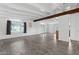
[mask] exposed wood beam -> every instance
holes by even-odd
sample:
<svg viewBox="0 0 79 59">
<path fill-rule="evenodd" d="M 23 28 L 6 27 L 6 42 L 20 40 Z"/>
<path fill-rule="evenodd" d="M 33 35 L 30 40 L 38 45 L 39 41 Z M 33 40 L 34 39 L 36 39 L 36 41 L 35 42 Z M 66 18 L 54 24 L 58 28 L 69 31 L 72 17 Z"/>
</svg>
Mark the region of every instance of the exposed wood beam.
<svg viewBox="0 0 79 59">
<path fill-rule="evenodd" d="M 78 13 L 79 12 L 79 8 L 75 8 L 77 9 L 74 9 L 66 11 L 56 14 L 52 15 L 42 18 L 40 18 L 33 21 L 35 22 L 47 19 L 53 18 L 65 15 L 69 14 Z"/>
</svg>

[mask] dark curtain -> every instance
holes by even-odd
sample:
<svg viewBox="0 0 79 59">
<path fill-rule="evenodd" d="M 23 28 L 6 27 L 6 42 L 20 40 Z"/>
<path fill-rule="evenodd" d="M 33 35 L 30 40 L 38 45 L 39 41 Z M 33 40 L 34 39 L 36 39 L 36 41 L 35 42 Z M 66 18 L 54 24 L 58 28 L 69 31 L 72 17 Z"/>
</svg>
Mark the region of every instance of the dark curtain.
<svg viewBox="0 0 79 59">
<path fill-rule="evenodd" d="M 24 22 L 24 33 L 26 33 L 26 22 Z"/>
<path fill-rule="evenodd" d="M 7 33 L 5 34 L 10 35 L 11 33 L 11 21 L 7 21 L 7 32 L 6 30 Z"/>
</svg>

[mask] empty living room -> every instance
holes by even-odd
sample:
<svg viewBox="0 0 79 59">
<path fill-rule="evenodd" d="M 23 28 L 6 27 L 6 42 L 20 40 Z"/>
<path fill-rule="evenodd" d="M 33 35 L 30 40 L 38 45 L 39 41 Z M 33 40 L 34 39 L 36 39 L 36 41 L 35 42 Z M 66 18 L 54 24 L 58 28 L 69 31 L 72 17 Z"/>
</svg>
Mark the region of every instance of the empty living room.
<svg viewBox="0 0 79 59">
<path fill-rule="evenodd" d="M 13 2 L 15 3 L 0 3 L 0 55 L 79 55 L 79 3 L 63 3 L 65 2 L 61 3 L 55 3 L 57 2 L 53 3 L 54 2 L 50 3 L 17 3 Z"/>
</svg>

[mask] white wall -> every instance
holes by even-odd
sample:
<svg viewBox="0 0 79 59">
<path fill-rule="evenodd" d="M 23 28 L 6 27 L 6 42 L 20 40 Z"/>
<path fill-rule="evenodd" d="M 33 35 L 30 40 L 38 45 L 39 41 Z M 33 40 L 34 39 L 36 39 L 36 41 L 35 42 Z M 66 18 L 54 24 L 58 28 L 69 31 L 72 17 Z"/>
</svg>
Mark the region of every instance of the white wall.
<svg viewBox="0 0 79 59">
<path fill-rule="evenodd" d="M 6 35 L 6 28 L 7 24 L 6 26 L 7 22 L 6 24 L 7 19 L 6 21 L 7 18 L 1 18 L 0 16 L 0 36 Z"/>
<path fill-rule="evenodd" d="M 4 18 L 0 17 L 0 39 L 10 38 L 15 37 L 22 36 L 24 34 L 22 33 L 21 35 L 19 34 L 7 35 L 6 35 L 7 23 L 8 18 L 2 17 Z"/>
<path fill-rule="evenodd" d="M 0 39 L 10 38 L 22 36 L 25 36 L 37 34 L 44 33 L 44 30 L 43 32 L 41 26 L 40 22 L 30 22 L 32 23 L 32 27 L 29 27 L 29 21 L 27 21 L 27 33 L 20 33 L 8 35 L 6 35 L 6 30 L 7 22 L 8 18 L 0 18 Z M 53 27 L 53 25 L 49 25 L 47 33 L 48 32 L 49 32 L 53 33 L 55 30 L 55 26 L 56 28 L 55 24 Z"/>
<path fill-rule="evenodd" d="M 51 33 L 55 33 L 57 29 L 57 25 L 59 24 L 49 24 L 49 32 Z"/>
<path fill-rule="evenodd" d="M 0 18 L 0 39 L 12 38 L 15 37 L 26 36 L 30 35 L 37 34 L 41 33 L 40 24 L 37 22 L 33 23 L 35 22 L 32 22 L 32 27 L 29 27 L 29 24 L 27 20 L 27 33 L 20 33 L 16 34 L 6 35 L 7 22 L 8 18 Z"/>
<path fill-rule="evenodd" d="M 30 22 L 32 23 L 32 27 L 29 27 L 29 23 L 27 23 L 27 34 L 32 35 L 33 34 L 37 34 L 42 33 L 41 30 L 41 26 L 39 22 Z"/>
<path fill-rule="evenodd" d="M 56 18 L 59 22 L 58 26 L 59 34 L 59 40 L 68 41 L 69 37 L 69 19 L 68 21 L 69 16 L 68 15 L 64 15 L 66 16 L 63 16 Z"/>
<path fill-rule="evenodd" d="M 58 25 L 59 35 L 59 40 L 68 41 L 69 41 L 69 18 L 70 20 L 70 24 L 71 36 L 71 40 L 75 40 L 79 41 L 79 13 L 74 13 L 76 14 L 63 15 L 65 16 L 58 17 L 56 18 L 59 23 Z"/>
<path fill-rule="evenodd" d="M 77 14 L 72 14 L 71 16 L 67 15 L 55 18 L 51 19 L 53 20 L 56 19 L 59 23 L 60 24 L 49 25 L 49 29 L 48 32 L 52 33 L 56 31 L 54 30 L 59 30 L 59 40 L 68 41 L 69 37 L 69 19 L 71 19 L 71 36 L 72 40 L 78 40 L 79 42 L 79 13 L 75 13 Z M 20 34 L 10 35 L 6 35 L 6 26 L 8 18 L 1 18 L 0 16 L 0 39 L 10 38 L 14 37 L 25 36 L 30 35 L 43 33 L 41 30 L 41 26 L 39 22 L 32 22 L 32 27 L 29 27 L 29 23 L 27 23 L 27 33 L 23 34 L 25 33 Z"/>
<path fill-rule="evenodd" d="M 74 13 L 76 14 L 72 14 L 70 17 L 71 21 L 71 38 L 72 40 L 76 40 L 79 41 L 79 13 Z"/>
</svg>

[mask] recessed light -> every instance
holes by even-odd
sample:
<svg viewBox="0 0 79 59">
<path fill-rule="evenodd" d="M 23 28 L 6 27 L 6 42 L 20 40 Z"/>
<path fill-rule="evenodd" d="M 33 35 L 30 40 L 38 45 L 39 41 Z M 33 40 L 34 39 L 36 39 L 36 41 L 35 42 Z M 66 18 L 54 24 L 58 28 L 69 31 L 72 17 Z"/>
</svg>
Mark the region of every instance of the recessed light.
<svg viewBox="0 0 79 59">
<path fill-rule="evenodd" d="M 46 23 L 39 23 L 43 25 Z"/>
</svg>

